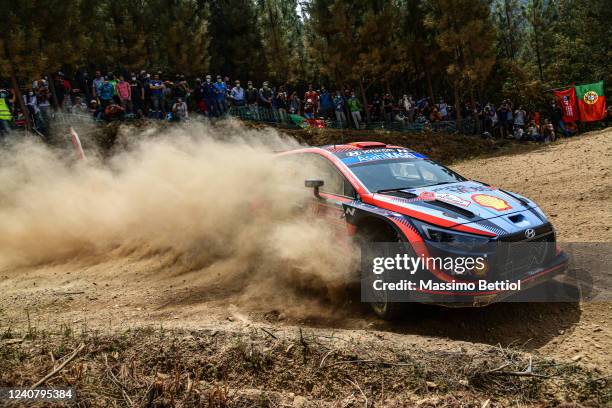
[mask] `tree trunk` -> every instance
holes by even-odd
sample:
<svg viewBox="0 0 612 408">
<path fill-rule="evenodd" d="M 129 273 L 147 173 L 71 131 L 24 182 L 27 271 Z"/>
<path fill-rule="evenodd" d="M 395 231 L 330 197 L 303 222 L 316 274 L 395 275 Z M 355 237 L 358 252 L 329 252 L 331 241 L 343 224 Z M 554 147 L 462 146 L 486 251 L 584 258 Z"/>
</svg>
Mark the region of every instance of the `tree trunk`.
<svg viewBox="0 0 612 408">
<path fill-rule="evenodd" d="M 458 132 L 461 128 L 462 121 L 461 108 L 460 97 L 459 86 L 457 82 L 455 82 L 453 87 L 454 89 L 454 100 L 456 115 L 456 128 Z"/>
<path fill-rule="evenodd" d="M 32 131 L 32 122 L 30 117 L 29 112 L 25 103 L 16 77 L 14 68 L 11 63 L 11 82 L 13 87 L 15 91 L 15 96 L 19 104 L 20 108 L 23 113 L 26 123 L 26 128 L 28 131 Z"/>
<path fill-rule="evenodd" d="M 6 43 L 4 43 L 4 53 L 7 58 L 9 62 L 11 82 L 14 89 L 16 98 L 17 98 L 26 121 L 26 128 L 29 132 L 32 128 L 32 124 L 26 104 L 24 103 L 23 96 L 21 93 L 17 79 L 17 71 L 13 63 L 12 57 L 8 47 Z"/>
<path fill-rule="evenodd" d="M 56 110 L 60 108 L 57 97 L 56 92 L 54 81 L 54 80 L 48 71 L 45 71 L 45 75 L 49 78 L 49 88 L 51 91 L 51 93 L 54 105 Z"/>
<path fill-rule="evenodd" d="M 432 83 L 431 76 L 429 69 L 425 64 L 426 69 L 425 68 L 425 72 L 427 81 L 429 97 L 431 101 L 432 104 L 435 104 L 435 101 L 434 96 Z"/>
<path fill-rule="evenodd" d="M 472 83 L 470 81 L 470 95 L 472 110 L 472 115 L 474 120 L 476 124 L 476 131 L 479 136 L 481 133 L 481 126 L 479 118 L 477 113 L 475 109 L 476 108 L 475 97 L 474 87 Z"/>
<path fill-rule="evenodd" d="M 540 49 L 539 40 L 539 35 L 538 26 L 536 18 L 536 11 L 534 6 L 533 9 L 533 25 L 535 44 L 536 53 L 540 79 L 543 83 L 543 71 L 542 66 Z"/>
<path fill-rule="evenodd" d="M 365 109 L 366 115 L 366 119 L 369 124 L 370 121 L 370 112 L 368 108 L 368 103 L 367 99 L 363 82 L 363 78 L 360 78 L 359 84 L 360 84 L 361 97 L 364 109 Z"/>
</svg>

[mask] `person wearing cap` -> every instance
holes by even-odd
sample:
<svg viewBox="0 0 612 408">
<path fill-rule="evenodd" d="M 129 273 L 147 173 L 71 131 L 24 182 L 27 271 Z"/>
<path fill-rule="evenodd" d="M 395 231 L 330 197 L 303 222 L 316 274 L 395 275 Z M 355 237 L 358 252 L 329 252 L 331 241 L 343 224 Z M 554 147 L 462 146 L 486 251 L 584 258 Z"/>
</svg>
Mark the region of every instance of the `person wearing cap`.
<svg viewBox="0 0 612 408">
<path fill-rule="evenodd" d="M 218 116 L 216 100 L 215 86 L 212 82 L 212 78 L 211 75 L 206 75 L 205 80 L 202 86 L 202 92 L 204 97 L 204 101 L 209 117 Z"/>
<path fill-rule="evenodd" d="M 214 83 L 215 100 L 217 107 L 218 115 L 223 115 L 226 109 L 225 100 L 227 92 L 227 88 L 226 84 L 221 76 L 217 74 L 215 85 Z"/>
</svg>

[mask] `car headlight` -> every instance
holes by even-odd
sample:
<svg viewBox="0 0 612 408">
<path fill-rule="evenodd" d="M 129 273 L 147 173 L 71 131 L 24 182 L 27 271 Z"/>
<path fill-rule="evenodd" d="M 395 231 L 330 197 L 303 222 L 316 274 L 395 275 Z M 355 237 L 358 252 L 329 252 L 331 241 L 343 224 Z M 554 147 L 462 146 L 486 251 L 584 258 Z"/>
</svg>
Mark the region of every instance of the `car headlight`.
<svg viewBox="0 0 612 408">
<path fill-rule="evenodd" d="M 454 249 L 460 249 L 473 250 L 486 244 L 489 242 L 489 238 L 481 236 L 454 231 L 435 226 L 414 220 L 413 221 L 421 231 L 425 239 L 432 242 L 439 243 L 443 246 L 447 245 Z"/>
</svg>

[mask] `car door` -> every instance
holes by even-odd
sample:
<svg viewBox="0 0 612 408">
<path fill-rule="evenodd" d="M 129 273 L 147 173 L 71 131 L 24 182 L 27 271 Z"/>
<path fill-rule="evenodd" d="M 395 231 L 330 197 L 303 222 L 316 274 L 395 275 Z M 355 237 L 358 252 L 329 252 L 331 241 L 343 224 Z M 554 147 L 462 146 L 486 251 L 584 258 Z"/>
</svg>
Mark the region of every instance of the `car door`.
<svg viewBox="0 0 612 408">
<path fill-rule="evenodd" d="M 356 192 L 354 188 L 351 184 L 330 160 L 316 153 L 306 153 L 305 158 L 308 170 L 313 175 L 308 175 L 308 179 L 323 180 L 324 184 L 319 190 L 320 197 L 315 197 L 313 193 L 311 210 L 314 215 L 323 219 L 335 228 L 338 233 L 346 236 L 347 230 L 347 225 L 345 219 L 343 207 L 343 203 L 351 202 L 356 199 Z"/>
</svg>

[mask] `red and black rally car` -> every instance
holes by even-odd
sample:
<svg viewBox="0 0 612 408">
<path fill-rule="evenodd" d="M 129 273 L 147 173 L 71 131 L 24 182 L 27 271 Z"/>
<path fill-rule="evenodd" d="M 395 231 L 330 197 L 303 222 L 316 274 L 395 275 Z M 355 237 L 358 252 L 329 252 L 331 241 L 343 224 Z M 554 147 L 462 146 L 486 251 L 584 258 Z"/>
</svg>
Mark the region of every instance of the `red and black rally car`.
<svg viewBox="0 0 612 408">
<path fill-rule="evenodd" d="M 481 278 L 520 280 L 523 288 L 534 286 L 565 270 L 569 259 L 557 246 L 553 227 L 539 207 L 532 201 L 515 193 L 498 189 L 481 182 L 469 180 L 446 167 L 410 149 L 377 142 L 355 142 L 347 144 L 305 148 L 282 153 L 283 157 L 309 163 L 318 169 L 316 177 L 305 180 L 306 187 L 313 188 L 318 214 L 345 228 L 348 233 L 368 242 L 403 242 L 410 253 L 417 256 L 473 254 L 480 248 L 484 251 L 500 252 L 501 243 L 528 242 L 544 243 L 545 254 L 535 262 L 530 259 L 523 265 L 514 264 L 512 268 L 480 268 L 458 275 L 450 271 L 435 267 L 418 271 L 421 275 L 438 282 L 468 281 Z M 456 291 L 416 290 L 412 300 L 478 306 L 497 301 L 507 295 L 501 291 Z M 400 306 L 384 298 L 371 303 L 375 313 L 384 318 L 389 318 L 396 314 Z M 487 259 L 497 264 L 508 261 L 508 255 L 494 254 Z"/>
</svg>

